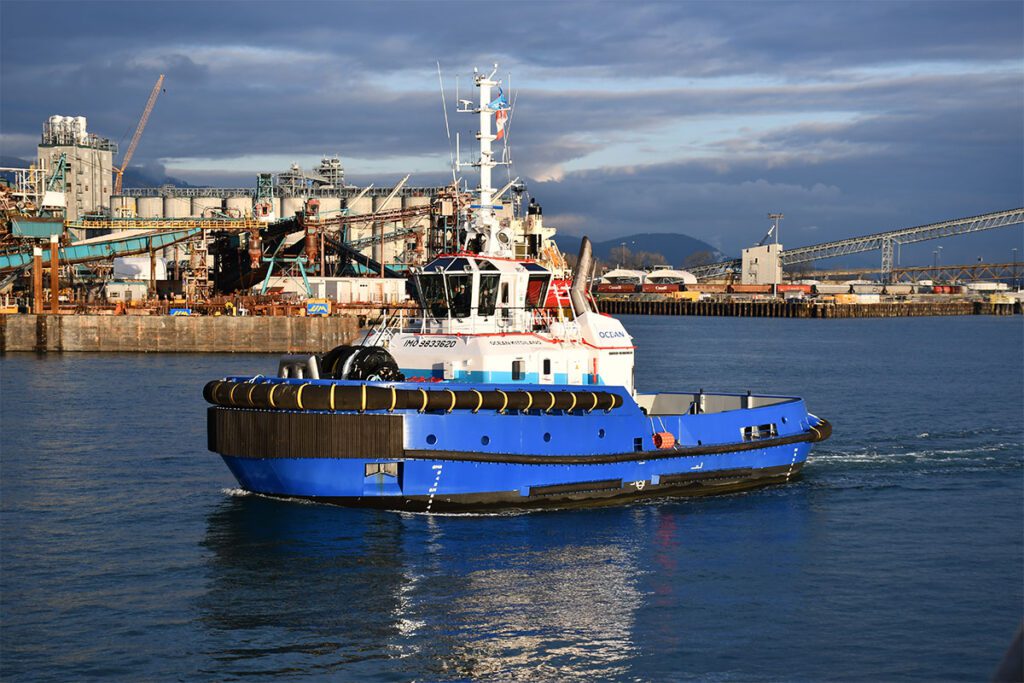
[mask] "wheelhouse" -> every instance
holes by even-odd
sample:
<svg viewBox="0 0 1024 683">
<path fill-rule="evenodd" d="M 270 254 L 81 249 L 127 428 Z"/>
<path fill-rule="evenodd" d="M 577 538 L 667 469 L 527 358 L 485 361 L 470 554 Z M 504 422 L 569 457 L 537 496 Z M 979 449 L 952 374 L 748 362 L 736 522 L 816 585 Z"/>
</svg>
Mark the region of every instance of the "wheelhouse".
<svg viewBox="0 0 1024 683">
<path fill-rule="evenodd" d="M 416 296 L 423 310 L 423 325 L 426 331 L 453 332 L 509 331 L 522 328 L 529 325 L 535 311 L 544 307 L 552 276 L 550 271 L 537 263 L 488 258 L 474 255 L 436 258 L 414 276 Z"/>
</svg>

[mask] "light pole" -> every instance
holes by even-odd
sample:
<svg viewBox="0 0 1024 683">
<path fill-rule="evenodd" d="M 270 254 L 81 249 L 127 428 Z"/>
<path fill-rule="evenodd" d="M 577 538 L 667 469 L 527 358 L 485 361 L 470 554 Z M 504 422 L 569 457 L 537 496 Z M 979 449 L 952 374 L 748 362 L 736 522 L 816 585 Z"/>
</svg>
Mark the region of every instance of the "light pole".
<svg viewBox="0 0 1024 683">
<path fill-rule="evenodd" d="M 1017 269 L 1017 248 L 1012 248 L 1012 260 L 1013 264 L 1012 269 L 1012 279 L 1013 283 L 1012 285 L 1015 292 L 1018 288 Z"/>
</svg>

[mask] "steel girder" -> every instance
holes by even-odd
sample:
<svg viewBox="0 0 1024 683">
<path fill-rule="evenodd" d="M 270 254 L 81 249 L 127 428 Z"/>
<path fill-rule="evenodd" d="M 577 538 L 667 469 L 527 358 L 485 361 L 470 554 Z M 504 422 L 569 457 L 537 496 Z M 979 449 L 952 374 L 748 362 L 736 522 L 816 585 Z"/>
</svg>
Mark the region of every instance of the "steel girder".
<svg viewBox="0 0 1024 683">
<path fill-rule="evenodd" d="M 883 271 L 891 271 L 892 253 L 894 245 L 919 242 L 1024 223 L 1024 208 L 1007 210 L 874 234 L 782 251 L 781 259 L 783 266 L 883 249 Z M 695 267 L 689 270 L 700 279 L 722 275 L 737 270 L 741 264 L 739 258 L 718 263 Z M 888 270 L 884 264 L 887 259 L 889 264 Z"/>
</svg>

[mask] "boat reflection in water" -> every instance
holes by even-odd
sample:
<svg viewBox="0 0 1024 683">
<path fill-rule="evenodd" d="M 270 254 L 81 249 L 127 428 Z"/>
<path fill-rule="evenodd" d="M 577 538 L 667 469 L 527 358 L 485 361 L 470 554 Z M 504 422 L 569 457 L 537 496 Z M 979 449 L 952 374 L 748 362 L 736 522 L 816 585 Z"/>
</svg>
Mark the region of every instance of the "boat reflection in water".
<svg viewBox="0 0 1024 683">
<path fill-rule="evenodd" d="M 632 544 L 611 541 L 631 515 L 618 517 L 609 534 L 580 534 L 577 524 L 551 524 L 541 515 L 505 516 L 494 526 L 479 518 L 391 515 L 319 505 L 300 505 L 248 495 L 228 498 L 209 517 L 204 545 L 210 552 L 206 592 L 198 600 L 207 634 L 204 647 L 210 674 L 242 677 L 291 672 L 341 672 L 352 680 L 380 677 L 548 678 L 556 674 L 561 680 L 623 675 L 637 650 L 631 638 L 642 596 L 636 582 L 639 572 Z M 481 534 L 480 523 L 496 533 Z"/>
</svg>

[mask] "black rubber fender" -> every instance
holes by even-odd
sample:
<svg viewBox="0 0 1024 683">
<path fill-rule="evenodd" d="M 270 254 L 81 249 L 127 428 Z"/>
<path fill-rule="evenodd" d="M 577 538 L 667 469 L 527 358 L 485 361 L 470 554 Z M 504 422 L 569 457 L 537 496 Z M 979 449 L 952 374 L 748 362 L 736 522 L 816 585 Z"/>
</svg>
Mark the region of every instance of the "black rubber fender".
<svg viewBox="0 0 1024 683">
<path fill-rule="evenodd" d="M 617 409 L 623 405 L 623 398 L 615 393 L 603 391 L 486 390 L 441 388 L 434 386 L 414 389 L 385 387 L 368 384 L 347 385 L 259 381 L 239 382 L 216 380 L 208 383 L 203 390 L 204 398 L 211 404 L 227 407 L 272 410 L 345 411 L 415 410 L 422 412 L 465 410 L 473 411 L 490 410 L 501 412 L 538 410 L 543 412 L 562 411 L 569 412 Z"/>
</svg>

